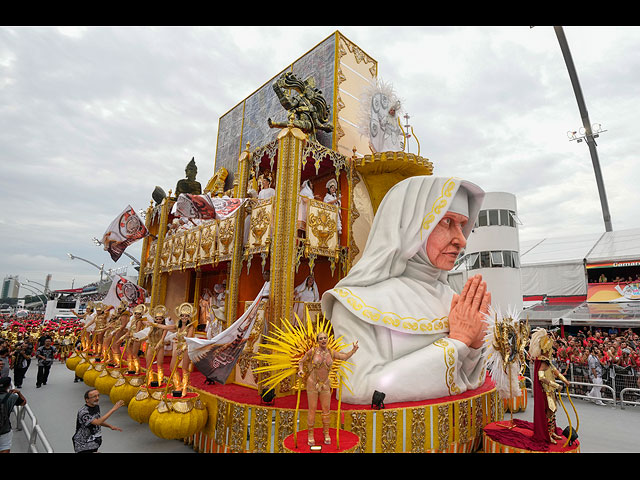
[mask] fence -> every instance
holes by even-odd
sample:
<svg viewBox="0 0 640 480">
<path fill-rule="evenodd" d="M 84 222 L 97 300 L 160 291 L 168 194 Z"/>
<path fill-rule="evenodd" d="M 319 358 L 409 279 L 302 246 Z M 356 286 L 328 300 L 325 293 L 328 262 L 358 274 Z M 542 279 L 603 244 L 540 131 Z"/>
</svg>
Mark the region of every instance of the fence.
<svg viewBox="0 0 640 480">
<path fill-rule="evenodd" d="M 560 370 L 571 383 L 569 387 L 569 395 L 578 398 L 593 399 L 587 394 L 595 387 L 600 387 L 601 400 L 614 406 L 620 403 L 621 408 L 624 408 L 625 404 L 640 405 L 640 372 L 630 367 L 621 367 L 614 365 L 603 367 L 602 385 L 591 382 L 588 367 L 584 365 L 571 363 L 566 370 Z M 532 366 L 528 364 L 525 370 L 525 377 L 532 389 L 531 377 Z"/>
<path fill-rule="evenodd" d="M 16 431 L 23 431 L 28 443 L 28 453 L 53 453 L 53 450 L 47 439 L 36 418 L 28 404 L 23 406 L 16 406 L 11 414 L 16 416 Z"/>
</svg>

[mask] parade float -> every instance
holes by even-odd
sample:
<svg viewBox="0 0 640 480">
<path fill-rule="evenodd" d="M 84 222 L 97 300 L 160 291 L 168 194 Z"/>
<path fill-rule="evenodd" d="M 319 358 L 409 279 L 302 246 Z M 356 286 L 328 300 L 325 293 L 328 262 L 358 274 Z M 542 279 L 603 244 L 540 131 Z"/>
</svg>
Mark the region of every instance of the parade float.
<svg viewBox="0 0 640 480">
<path fill-rule="evenodd" d="M 169 189 L 156 186 L 142 225 L 130 207 L 119 217 L 115 227 L 143 241 L 137 289 L 118 280 L 113 286 L 123 297 L 146 302 L 150 312 L 159 307 L 170 313 L 186 304 L 194 306 L 189 361 L 172 361 L 178 341 L 145 345 L 147 354 L 154 350 L 167 353 L 158 364 L 157 382 L 149 381 L 155 357 L 140 359 L 147 371 L 145 380 L 127 406 L 133 419 L 150 424 L 153 433 L 164 438 L 181 438 L 200 452 L 309 452 L 309 445 L 298 442 L 297 433 L 307 429 L 299 406 L 308 404 L 307 391 L 290 368 L 274 384 L 270 371 L 270 341 L 285 331 L 331 329 L 330 321 L 325 325 L 319 297 L 338 283 L 359 261 L 377 210 L 389 189 L 410 177 L 434 175 L 434 166 L 428 159 L 405 150 L 407 134 L 398 119 L 401 103 L 390 88 L 378 78 L 378 62 L 337 31 L 272 78 L 219 119 L 215 165 L 206 183 L 199 183 L 196 159 L 186 162 L 185 177 Z M 474 452 L 482 448 L 484 427 L 503 420 L 505 404 L 491 379 L 483 373 L 479 388 L 460 391 L 452 384 L 447 397 L 384 404 L 385 392 L 374 391 L 369 404 L 351 404 L 341 401 L 339 383 L 333 385 L 328 422 L 331 434 L 343 441 L 320 446 L 324 451 L 392 453 L 397 452 Z M 82 374 L 86 383 L 95 382 L 106 366 L 102 360 L 85 355 L 90 366 Z M 452 369 L 452 350 L 441 343 L 445 363 Z M 177 325 L 179 318 L 167 312 L 161 319 Z"/>
</svg>

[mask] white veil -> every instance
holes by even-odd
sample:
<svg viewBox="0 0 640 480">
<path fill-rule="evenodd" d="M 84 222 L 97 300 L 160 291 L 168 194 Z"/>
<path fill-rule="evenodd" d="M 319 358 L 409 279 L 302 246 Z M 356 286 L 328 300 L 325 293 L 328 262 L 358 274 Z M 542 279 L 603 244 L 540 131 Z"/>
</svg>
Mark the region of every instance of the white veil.
<svg viewBox="0 0 640 480">
<path fill-rule="evenodd" d="M 447 282 L 447 272 L 439 269 L 431 264 L 425 251 L 427 239 L 431 232 L 448 210 L 458 190 L 463 188 L 467 195 L 469 219 L 462 233 L 468 238 L 484 198 L 484 191 L 474 184 L 457 178 L 444 178 L 429 176 L 415 176 L 401 181 L 388 191 L 378 209 L 361 259 L 333 289 L 326 292 L 322 298 L 322 310 L 330 319 L 334 301 L 339 301 L 354 315 L 368 323 L 407 333 L 427 334 L 448 332 L 448 314 L 453 293 Z"/>
</svg>

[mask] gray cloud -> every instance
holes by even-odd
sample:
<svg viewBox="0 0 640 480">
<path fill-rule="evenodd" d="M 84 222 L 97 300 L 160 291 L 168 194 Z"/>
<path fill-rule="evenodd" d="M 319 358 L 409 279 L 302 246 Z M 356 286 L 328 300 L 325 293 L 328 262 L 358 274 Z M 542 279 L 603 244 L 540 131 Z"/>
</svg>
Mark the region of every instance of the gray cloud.
<svg viewBox="0 0 640 480">
<path fill-rule="evenodd" d="M 201 182 L 213 174 L 218 118 L 337 29 L 333 27 L 246 27 L 180 27 L 0 28 L 0 201 L 0 236 L 4 248 L 0 275 L 17 274 L 40 282 L 50 272 L 57 288 L 97 279 L 97 270 L 84 262 L 68 260 L 67 251 L 108 268 L 128 264 L 126 257 L 114 265 L 106 253 L 91 242 L 128 203 L 136 209 L 147 208 L 154 185 L 173 190 L 191 156 L 196 158 Z M 510 191 L 518 196 L 522 239 L 603 231 L 603 222 L 589 153 L 584 143 L 569 142 L 565 131 L 581 127 L 579 113 L 555 34 L 551 27 L 343 27 L 336 28 L 379 62 L 380 78 L 392 83 L 403 101 L 421 145 L 421 154 L 434 162 L 436 174 L 464 176 L 490 191 Z M 639 114 L 640 30 L 635 27 L 565 27 L 592 121 L 602 123 L 607 130 L 597 142 L 615 230 L 638 227 L 634 205 L 640 204 L 637 118 Z M 140 243 L 130 246 L 130 254 L 139 255 Z"/>
</svg>

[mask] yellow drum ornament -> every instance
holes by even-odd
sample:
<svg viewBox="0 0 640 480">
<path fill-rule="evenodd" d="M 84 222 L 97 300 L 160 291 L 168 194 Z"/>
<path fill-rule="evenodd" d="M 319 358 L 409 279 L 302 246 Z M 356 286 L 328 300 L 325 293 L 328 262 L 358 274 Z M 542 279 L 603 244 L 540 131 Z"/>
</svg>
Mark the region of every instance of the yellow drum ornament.
<svg viewBox="0 0 640 480">
<path fill-rule="evenodd" d="M 97 379 L 103 371 L 105 367 L 104 363 L 100 361 L 101 362 L 95 361 L 97 362 L 92 363 L 89 369 L 87 369 L 82 378 L 87 385 L 91 387 L 95 387 L 95 383 Z"/>
<path fill-rule="evenodd" d="M 119 378 L 122 378 L 122 368 L 112 367 L 107 366 L 107 367 L 103 369 L 99 376 L 95 380 L 94 386 L 101 394 L 109 395 L 112 388 L 115 384 Z"/>
<path fill-rule="evenodd" d="M 68 369 L 71 370 L 75 371 L 78 365 L 82 360 L 83 362 L 83 358 L 78 352 L 74 352 L 73 354 L 66 359 L 65 364 Z"/>
<path fill-rule="evenodd" d="M 151 415 L 149 421 L 150 430 L 157 436 L 166 439 L 184 439 L 200 431 L 206 424 L 208 417 L 207 409 L 201 401 L 198 393 L 189 393 L 183 397 L 176 397 L 168 396 L 161 401 Z"/>
<path fill-rule="evenodd" d="M 119 378 L 111 389 L 109 394 L 111 402 L 115 404 L 117 401 L 121 400 L 128 406 L 133 398 L 134 398 L 142 385 L 144 384 L 145 374 L 127 374 L 125 373 Z"/>
<path fill-rule="evenodd" d="M 130 417 L 134 420 L 140 423 L 148 423 L 151 415 L 154 411 L 161 400 L 166 388 L 165 386 L 159 387 L 151 387 L 144 385 L 138 389 L 137 393 L 131 400 L 128 406 L 128 412 Z"/>
<path fill-rule="evenodd" d="M 93 358 L 83 353 L 79 362 L 75 369 L 75 376 L 82 379 L 86 371 L 90 368 L 93 361 Z"/>
</svg>

